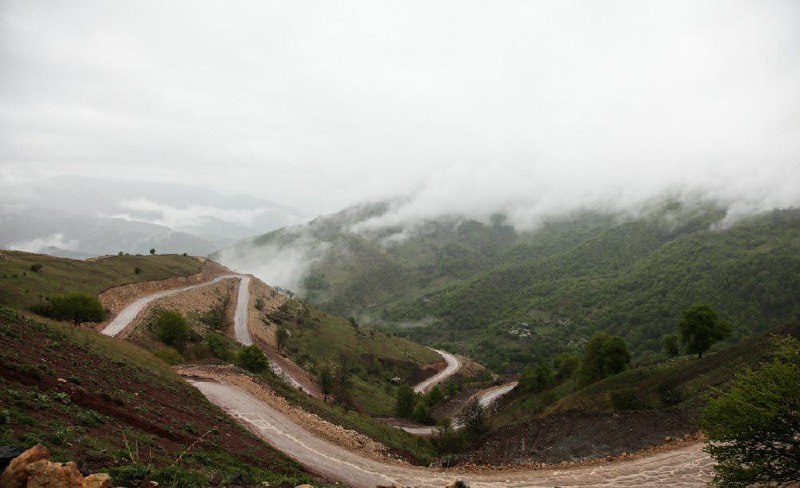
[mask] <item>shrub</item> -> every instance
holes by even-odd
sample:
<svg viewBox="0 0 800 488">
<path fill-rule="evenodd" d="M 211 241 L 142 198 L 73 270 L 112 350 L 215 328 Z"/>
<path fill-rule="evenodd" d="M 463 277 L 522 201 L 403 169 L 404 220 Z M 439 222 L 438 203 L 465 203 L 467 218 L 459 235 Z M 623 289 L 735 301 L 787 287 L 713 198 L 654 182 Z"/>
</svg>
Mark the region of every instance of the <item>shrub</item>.
<svg viewBox="0 0 800 488">
<path fill-rule="evenodd" d="M 189 329 L 185 320 L 179 312 L 170 310 L 163 310 L 158 313 L 153 329 L 157 337 L 165 344 L 179 350 L 184 349 L 189 336 Z"/>
<path fill-rule="evenodd" d="M 254 345 L 246 346 L 240 349 L 237 356 L 237 364 L 243 368 L 255 373 L 260 373 L 269 367 L 269 362 L 261 349 Z"/>
<path fill-rule="evenodd" d="M 138 267 L 135 267 L 134 272 L 135 274 L 139 274 L 143 273 L 143 272 L 142 268 Z"/>
<path fill-rule="evenodd" d="M 412 414 L 412 418 L 417 422 L 421 423 L 425 423 L 429 420 L 430 416 L 430 412 L 429 408 L 427 404 L 424 400 L 420 399 L 415 405 Z"/>
<path fill-rule="evenodd" d="M 412 416 L 416 400 L 416 394 L 410 386 L 401 384 L 397 391 L 396 398 L 395 413 L 398 417 L 405 418 L 409 418 Z"/>
<path fill-rule="evenodd" d="M 275 338 L 278 348 L 282 348 L 285 346 L 289 336 L 288 330 L 282 327 L 276 327 Z"/>
<path fill-rule="evenodd" d="M 800 388 L 800 340 L 788 337 L 777 341 L 778 357 L 771 362 L 763 363 L 756 371 L 748 371 L 737 376 L 729 390 L 724 392 L 716 391 L 719 396 L 712 399 L 700 416 L 699 423 L 710 442 L 705 449 L 717 461 L 715 483 L 724 486 L 777 486 L 800 479 Z"/>
<path fill-rule="evenodd" d="M 622 338 L 613 336 L 601 332 L 594 335 L 586 345 L 580 368 L 580 375 L 582 383 L 587 384 L 595 382 L 618 373 L 626 369 L 631 360 L 631 356 L 626 343 Z"/>
<path fill-rule="evenodd" d="M 545 363 L 541 362 L 533 369 L 526 369 L 523 373 L 520 382 L 521 387 L 531 392 L 536 393 L 543 391 L 554 384 L 553 373 L 549 366 Z"/>
<path fill-rule="evenodd" d="M 680 351 L 679 348 L 679 340 L 677 335 L 673 334 L 669 334 L 662 337 L 662 346 L 665 353 L 670 357 L 677 357 Z"/>
<path fill-rule="evenodd" d="M 217 358 L 227 361 L 231 360 L 232 353 L 229 344 L 225 338 L 219 334 L 213 333 L 209 333 L 206 337 L 206 342 L 212 355 Z"/>
<path fill-rule="evenodd" d="M 211 308 L 201 316 L 201 321 L 213 329 L 219 331 L 224 330 L 226 325 L 226 310 L 231 298 L 228 295 L 223 302 Z"/>
<path fill-rule="evenodd" d="M 558 382 L 562 382 L 571 378 L 578 369 L 580 364 L 580 358 L 572 353 L 564 352 L 556 356 L 553 361 L 555 372 L 554 379 Z"/>
<path fill-rule="evenodd" d="M 31 309 L 35 312 L 41 315 L 59 320 L 68 320 L 73 322 L 77 326 L 84 322 L 100 322 L 105 319 L 106 312 L 102 305 L 96 297 L 87 293 L 78 292 L 76 293 L 69 293 L 50 297 L 48 304 L 34 307 Z"/>
<path fill-rule="evenodd" d="M 444 395 L 441 389 L 437 384 L 425 395 L 425 401 L 429 406 L 433 406 L 439 403 L 444 399 Z"/>
<path fill-rule="evenodd" d="M 482 434 L 486 431 L 486 419 L 484 407 L 481 404 L 476 398 L 466 403 L 459 413 L 457 417 L 458 422 L 463 425 L 464 431 L 467 436 L 474 438 Z"/>
<path fill-rule="evenodd" d="M 157 350 L 153 354 L 166 363 L 170 365 L 176 365 L 184 362 L 184 359 L 178 351 L 170 347 Z"/>
<path fill-rule="evenodd" d="M 33 263 L 30 267 L 30 270 L 37 273 L 42 269 L 43 265 L 38 263 L 34 264 Z"/>
</svg>

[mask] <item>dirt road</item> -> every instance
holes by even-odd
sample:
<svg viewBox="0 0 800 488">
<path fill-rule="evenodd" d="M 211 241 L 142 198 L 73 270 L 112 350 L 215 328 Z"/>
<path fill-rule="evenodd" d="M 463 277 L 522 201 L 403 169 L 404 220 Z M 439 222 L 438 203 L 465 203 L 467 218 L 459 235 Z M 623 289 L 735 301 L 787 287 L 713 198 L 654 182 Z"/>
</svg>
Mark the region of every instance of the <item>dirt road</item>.
<svg viewBox="0 0 800 488">
<path fill-rule="evenodd" d="M 373 488 L 379 484 L 390 485 L 395 482 L 418 487 L 442 487 L 455 478 L 464 479 L 474 487 L 626 486 L 703 486 L 710 478 L 711 459 L 702 451 L 702 444 L 694 444 L 678 449 L 658 453 L 651 456 L 597 465 L 564 469 L 527 469 L 508 470 L 488 469 L 477 472 L 416 467 L 405 464 L 382 462 L 366 458 L 311 434 L 285 415 L 243 390 L 229 384 L 204 381 L 191 381 L 208 399 L 222 408 L 276 448 L 298 461 L 312 471 L 327 477 L 338 479 L 350 486 L 358 488 Z"/>
<path fill-rule="evenodd" d="M 486 408 L 499 398 L 513 390 L 519 383 L 514 381 L 482 390 L 471 397 L 470 400 L 476 398 L 483 407 Z M 433 426 L 409 426 L 405 425 L 399 427 L 405 431 L 417 435 L 432 435 L 433 431 Z M 463 426 L 455 422 L 454 427 L 457 430 Z"/>
<path fill-rule="evenodd" d="M 240 279 L 237 296 L 237 301 L 234 316 L 234 331 L 235 339 L 240 343 L 247 346 L 252 345 L 253 341 L 249 332 L 248 325 L 248 317 L 250 298 L 250 284 L 251 280 L 250 276 L 242 275 Z"/>
<path fill-rule="evenodd" d="M 462 362 L 455 356 L 445 351 L 433 349 L 444 358 L 447 364 L 446 368 L 440 372 L 418 384 L 414 387 L 414 391 L 418 393 L 425 393 L 435 385 L 450 377 L 462 367 Z"/>
<path fill-rule="evenodd" d="M 243 280 L 250 277 L 234 274 L 230 274 L 217 277 L 209 281 L 192 285 L 156 292 L 137 299 L 132 303 L 121 310 L 115 318 L 102 331 L 103 335 L 116 336 L 125 330 L 150 304 L 156 300 L 191 290 L 197 288 L 206 286 L 227 279 L 239 279 Z"/>
</svg>

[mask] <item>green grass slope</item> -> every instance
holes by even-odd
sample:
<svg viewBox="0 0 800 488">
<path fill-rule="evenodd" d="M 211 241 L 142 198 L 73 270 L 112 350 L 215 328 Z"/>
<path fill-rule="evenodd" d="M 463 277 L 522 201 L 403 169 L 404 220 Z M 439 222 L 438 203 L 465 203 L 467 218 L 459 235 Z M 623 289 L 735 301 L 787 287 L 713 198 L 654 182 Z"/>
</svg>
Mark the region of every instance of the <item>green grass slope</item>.
<svg viewBox="0 0 800 488">
<path fill-rule="evenodd" d="M 359 410 L 375 415 L 392 415 L 397 386 L 390 381 L 397 375 L 403 382 L 412 383 L 418 378 L 420 366 L 443 359 L 435 351 L 402 338 L 395 337 L 369 327 L 360 326 L 354 327 L 348 320 L 328 314 L 297 300 L 288 300 L 280 308 L 268 314 L 268 320 L 289 332 L 284 350 L 294 362 L 316 375 L 326 366 L 332 371 L 344 367 L 348 374 L 348 389 L 352 404 Z"/>
<path fill-rule="evenodd" d="M 0 305 L 18 309 L 27 309 L 32 305 L 44 303 L 44 297 L 67 292 L 85 292 L 95 295 L 108 288 L 130 283 L 166 279 L 177 276 L 187 276 L 200 272 L 201 264 L 195 257 L 176 255 L 133 256 L 112 256 L 94 261 L 71 260 L 46 255 L 4 250 L 0 252 Z M 33 265 L 42 265 L 38 272 L 31 271 Z M 137 267 L 141 272 L 136 273 Z"/>
<path fill-rule="evenodd" d="M 149 353 L 132 345 L 89 330 L 29 320 L 8 309 L 0 309 L 0 444 L 22 445 L 45 444 L 59 461 L 75 460 L 81 470 L 110 472 L 117 485 L 138 486 L 151 462 L 154 467 L 153 478 L 163 486 L 205 486 L 209 484 L 252 484 L 289 482 L 295 484 L 311 480 L 301 467 L 257 438 L 204 398 L 202 394 L 180 378 L 165 364 Z M 175 460 L 186 450 L 180 461 Z"/>
</svg>

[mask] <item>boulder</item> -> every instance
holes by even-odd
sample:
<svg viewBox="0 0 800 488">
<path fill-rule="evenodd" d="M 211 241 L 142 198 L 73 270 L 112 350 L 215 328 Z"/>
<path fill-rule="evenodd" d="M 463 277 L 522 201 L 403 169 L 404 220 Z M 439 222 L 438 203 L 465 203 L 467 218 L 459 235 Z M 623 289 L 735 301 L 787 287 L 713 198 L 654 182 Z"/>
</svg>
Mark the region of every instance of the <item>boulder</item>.
<svg viewBox="0 0 800 488">
<path fill-rule="evenodd" d="M 32 463 L 49 458 L 50 454 L 46 447 L 40 444 L 38 444 L 24 452 L 12 460 L 0 476 L 0 486 L 7 488 L 25 488 L 27 484 L 28 475 L 25 468 Z"/>
<path fill-rule="evenodd" d="M 45 446 L 38 444 L 12 460 L 0 477 L 0 485 L 4 488 L 108 488 L 110 484 L 110 476 L 104 473 L 94 474 L 84 478 L 74 462 L 60 463 L 53 463 L 49 461 L 50 454 Z"/>
</svg>

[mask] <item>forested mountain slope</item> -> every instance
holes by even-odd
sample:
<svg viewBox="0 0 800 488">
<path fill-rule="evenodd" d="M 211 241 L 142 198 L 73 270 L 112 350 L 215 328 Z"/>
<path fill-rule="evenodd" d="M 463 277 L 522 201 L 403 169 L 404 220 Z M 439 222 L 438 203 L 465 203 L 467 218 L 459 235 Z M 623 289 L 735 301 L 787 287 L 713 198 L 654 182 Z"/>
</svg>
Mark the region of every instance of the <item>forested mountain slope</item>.
<svg viewBox="0 0 800 488">
<path fill-rule="evenodd" d="M 240 244 L 217 255 L 224 262 L 245 268 L 249 258 L 267 249 L 272 253 L 303 250 L 308 258 L 297 290 L 323 309 L 342 315 L 352 314 L 400 328 L 402 333 L 422 342 L 441 345 L 469 355 L 498 370 L 515 370 L 533 363 L 536 356 L 577 349 L 595 330 L 607 330 L 626 338 L 642 361 L 658 353 L 662 334 L 674 332 L 680 312 L 694 303 L 708 303 L 733 325 L 733 339 L 800 319 L 800 209 L 777 210 L 753 215 L 724 228 L 719 224 L 726 215 L 726 208 L 707 202 L 686 203 L 666 199 L 636 213 L 583 211 L 548 219 L 534 231 L 517 231 L 500 215 L 493 216 L 484 223 L 452 216 L 405 227 L 353 227 L 387 211 L 389 204 L 372 204 L 318 219 L 303 227 L 283 229 Z"/>
</svg>

